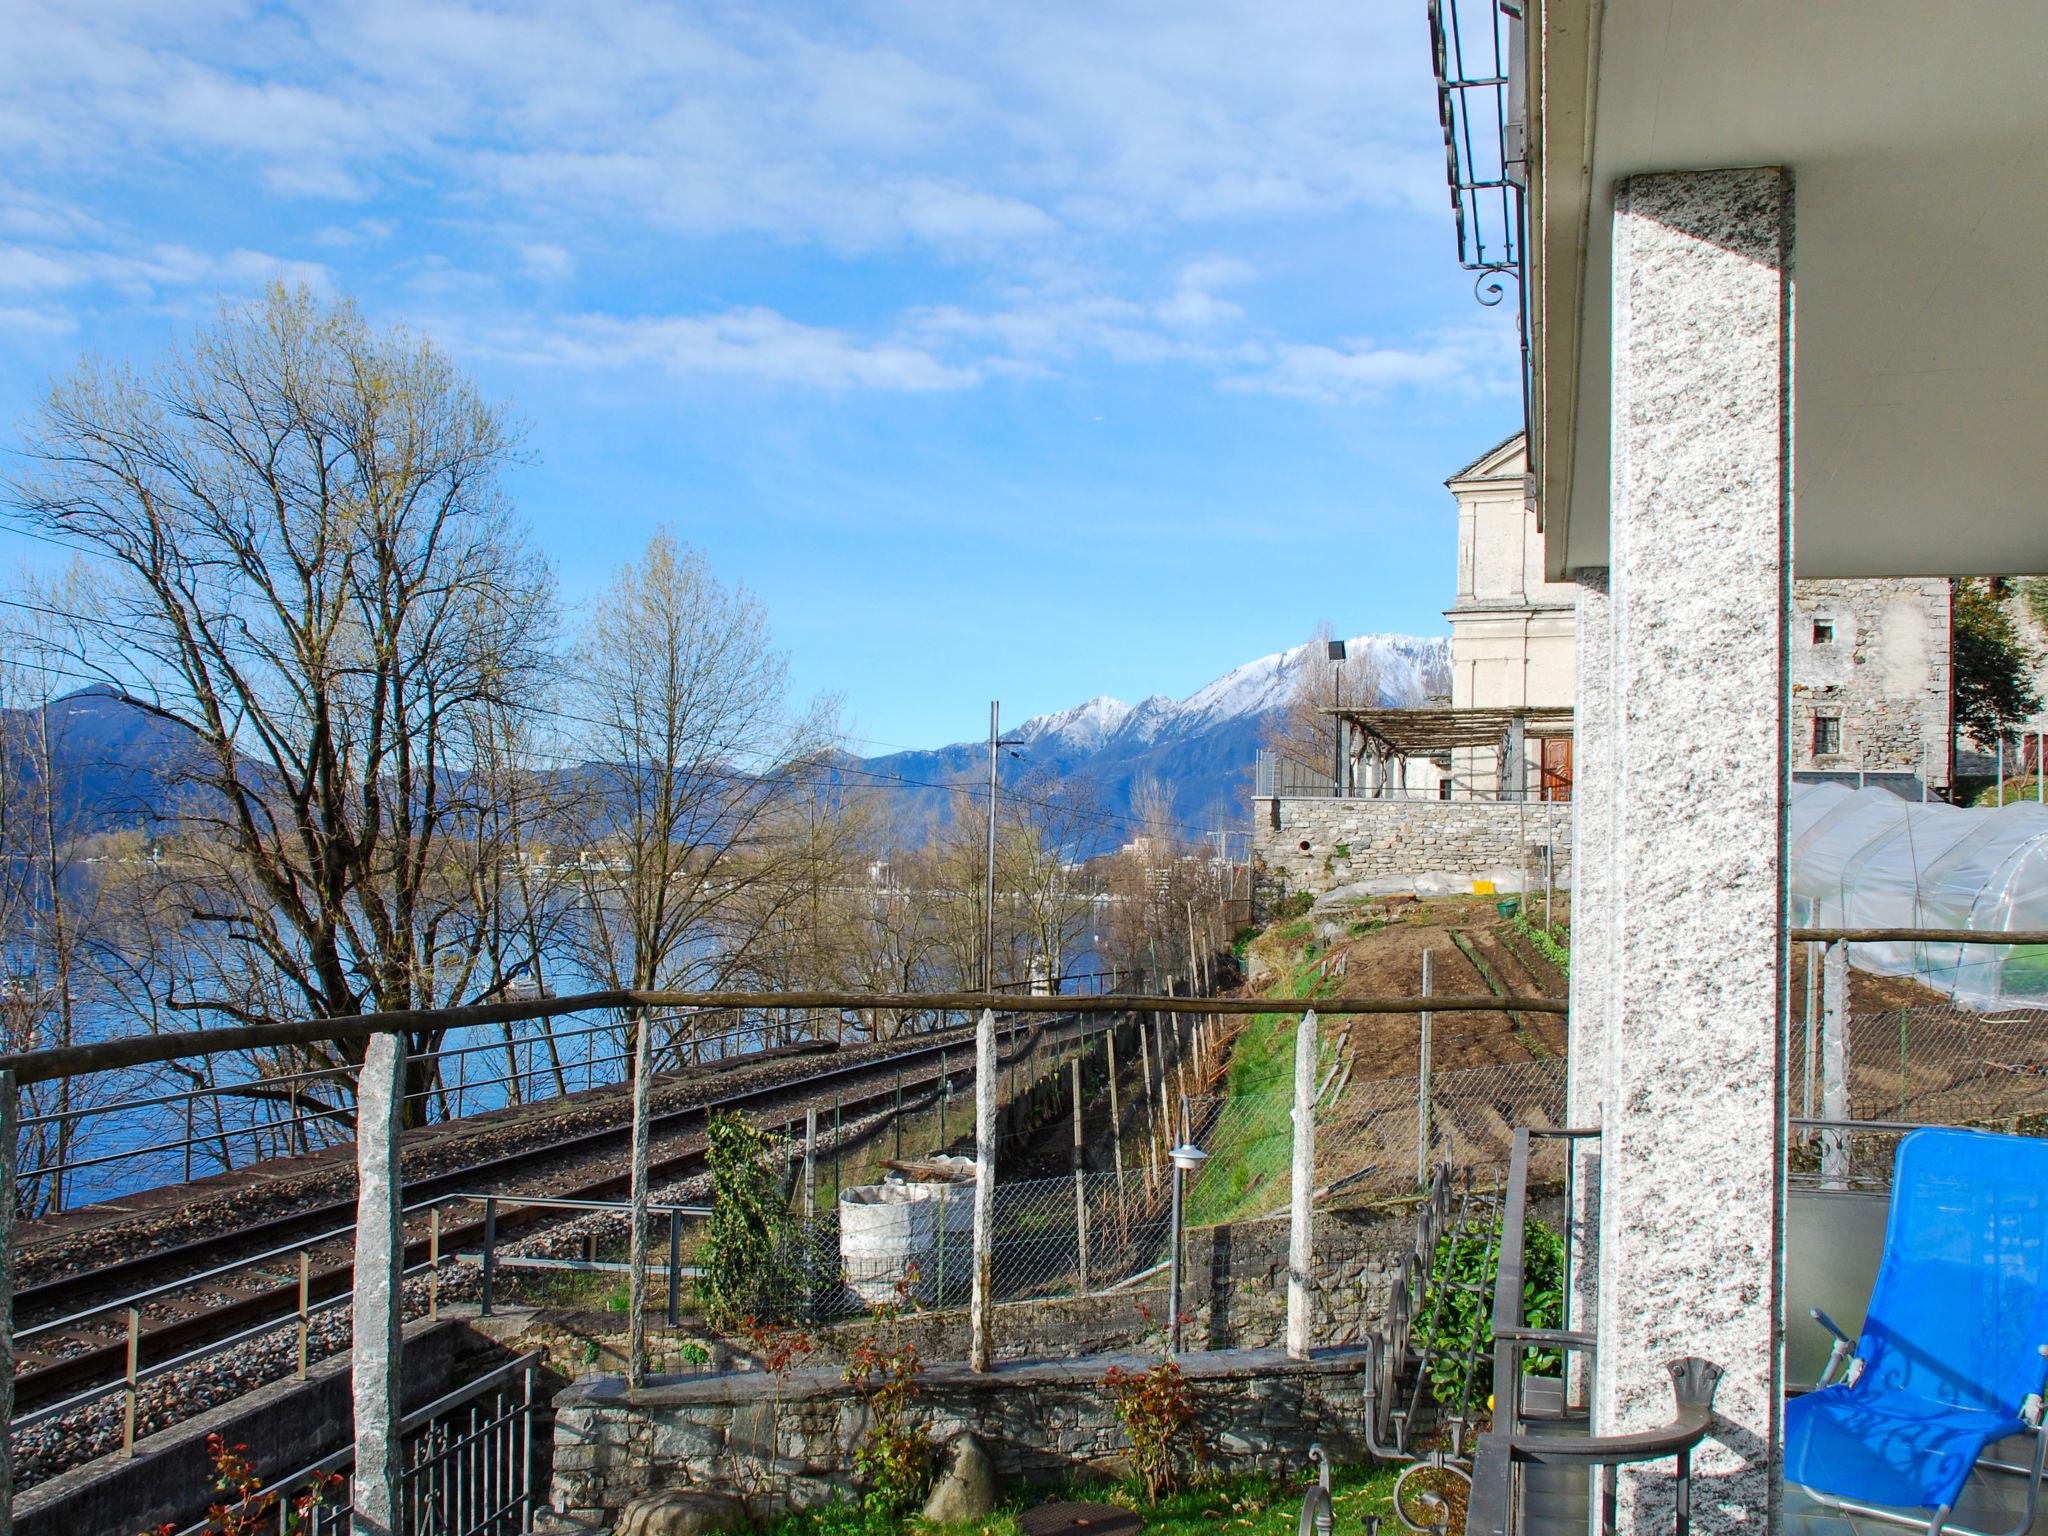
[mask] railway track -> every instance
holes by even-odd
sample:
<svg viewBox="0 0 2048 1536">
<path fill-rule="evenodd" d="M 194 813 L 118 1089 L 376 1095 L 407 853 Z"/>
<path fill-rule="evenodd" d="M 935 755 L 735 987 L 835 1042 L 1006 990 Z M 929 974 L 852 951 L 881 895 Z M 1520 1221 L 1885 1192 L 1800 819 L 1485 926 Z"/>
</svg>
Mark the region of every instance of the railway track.
<svg viewBox="0 0 2048 1536">
<path fill-rule="evenodd" d="M 142 1372 L 261 1327 L 287 1325 L 297 1316 L 302 1296 L 293 1249 L 307 1252 L 306 1300 L 314 1305 L 345 1294 L 352 1284 L 353 1198 L 323 1201 L 236 1228 L 21 1287 L 16 1294 L 17 1344 L 16 1413 L 30 1416 L 54 1404 L 85 1401 L 122 1385 L 129 1365 L 128 1306 L 140 1314 L 134 1346 Z M 481 1247 L 484 1233 L 479 1204 L 461 1196 L 502 1195 L 494 1233 L 500 1242 L 564 1220 L 564 1212 L 517 1205 L 520 1195 L 589 1200 L 618 1199 L 630 1184 L 621 1156 L 631 1127 L 620 1122 L 407 1181 L 406 1265 L 426 1263 L 431 1240 L 424 1205 L 441 1204 L 441 1256 Z M 712 1110 L 740 1108 L 791 1113 L 836 1098 L 842 1112 L 862 1113 L 890 1103 L 901 1086 L 922 1091 L 968 1068 L 970 1030 L 960 1030 L 887 1055 L 840 1063 L 655 1112 L 650 1121 L 652 1183 L 658 1187 L 703 1169 L 703 1126 Z M 1074 1015 L 1049 1015 L 1005 1027 L 1003 1060 L 1012 1061 L 1084 1027 Z M 755 1053 L 743 1067 L 765 1067 L 772 1059 L 835 1054 L 830 1045 Z M 688 1079 L 672 1072 L 657 1080 L 656 1089 Z"/>
</svg>

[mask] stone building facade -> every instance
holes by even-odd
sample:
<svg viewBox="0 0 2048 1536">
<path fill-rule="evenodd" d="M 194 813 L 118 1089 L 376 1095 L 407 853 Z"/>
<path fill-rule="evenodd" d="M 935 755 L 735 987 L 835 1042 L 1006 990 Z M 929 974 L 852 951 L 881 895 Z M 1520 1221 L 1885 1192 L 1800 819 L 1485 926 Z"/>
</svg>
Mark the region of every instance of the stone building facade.
<svg viewBox="0 0 2048 1536">
<path fill-rule="evenodd" d="M 1790 665 L 1793 695 L 1789 745 L 1793 771 L 1800 779 L 1862 775 L 1914 794 L 1924 782 L 1931 793 L 1945 791 L 1950 777 L 1951 663 L 1949 582 L 1945 579 L 1795 579 L 1790 612 Z"/>
<path fill-rule="evenodd" d="M 1575 586 L 1544 578 L 1542 534 L 1526 505 L 1526 439 L 1518 433 L 1456 473 L 1446 483 L 1458 508 L 1457 598 L 1445 614 L 1451 629 L 1452 708 L 1457 709 L 1569 708 L 1575 679 Z M 1460 748 L 1451 753 L 1453 793 L 1499 794 L 1498 756 L 1491 750 Z M 1526 792 L 1541 799 L 1546 792 L 1542 771 L 1546 756 L 1569 786 L 1570 736 L 1531 739 L 1525 759 Z"/>
<path fill-rule="evenodd" d="M 1262 900 L 1293 890 L 1317 893 L 1360 882 L 1386 889 L 1405 879 L 1423 887 L 1489 879 L 1509 891 L 1540 878 L 1547 860 L 1553 879 L 1569 878 L 1574 736 L 1539 734 L 1534 724 L 1522 750 L 1520 784 L 1500 783 L 1501 752 L 1472 746 L 1407 761 L 1389 797 L 1267 797 L 1254 805 L 1253 839 Z M 1951 589 L 1946 579 L 1795 579 L 1792 588 L 1788 655 L 1792 692 L 1787 745 L 1795 778 L 1876 782 L 1909 797 L 1946 794 L 1951 778 Z M 1445 612 L 1452 629 L 1452 710 L 1570 711 L 1578 674 L 1576 584 L 1546 580 L 1542 530 L 1525 493 L 1526 445 L 1519 433 L 1454 474 L 1446 483 L 1458 506 L 1457 599 Z"/>
</svg>

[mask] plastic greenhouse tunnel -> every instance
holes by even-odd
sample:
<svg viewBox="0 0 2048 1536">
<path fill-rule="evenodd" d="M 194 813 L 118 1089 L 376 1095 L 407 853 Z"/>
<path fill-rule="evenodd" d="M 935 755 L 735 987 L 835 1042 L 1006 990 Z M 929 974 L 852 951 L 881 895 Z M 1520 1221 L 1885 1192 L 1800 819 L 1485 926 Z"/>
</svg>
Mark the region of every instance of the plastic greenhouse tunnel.
<svg viewBox="0 0 2048 1536">
<path fill-rule="evenodd" d="M 2048 929 L 2048 806 L 2020 801 L 1999 807 L 1965 808 L 1905 800 L 1885 789 L 1813 784 L 1794 786 L 1790 810 L 1791 914 L 1796 925 L 1832 928 L 1914 928 L 1988 931 Z M 1855 944 L 1851 960 L 1860 969 L 1916 979 L 1966 1006 L 1983 1009 L 2011 1006 L 2048 1007 L 2048 946 L 1949 945 L 1934 943 Z"/>
</svg>

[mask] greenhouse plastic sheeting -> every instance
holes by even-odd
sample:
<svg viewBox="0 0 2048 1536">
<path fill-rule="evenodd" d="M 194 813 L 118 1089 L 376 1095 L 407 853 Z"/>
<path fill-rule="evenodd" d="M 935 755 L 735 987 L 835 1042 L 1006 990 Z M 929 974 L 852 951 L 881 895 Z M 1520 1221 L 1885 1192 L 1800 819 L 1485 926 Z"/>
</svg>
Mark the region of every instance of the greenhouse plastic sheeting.
<svg viewBox="0 0 2048 1536">
<path fill-rule="evenodd" d="M 1905 800 L 1884 789 L 1823 785 L 1795 785 L 1790 808 L 1791 913 L 1797 926 L 1856 928 L 1895 927 L 2048 931 L 2048 807 L 2029 801 L 1992 808 L 1967 808 Z M 1970 1007 L 2048 1006 L 2048 946 L 1854 944 L 1851 961 L 1860 969 L 1915 978 Z"/>
</svg>

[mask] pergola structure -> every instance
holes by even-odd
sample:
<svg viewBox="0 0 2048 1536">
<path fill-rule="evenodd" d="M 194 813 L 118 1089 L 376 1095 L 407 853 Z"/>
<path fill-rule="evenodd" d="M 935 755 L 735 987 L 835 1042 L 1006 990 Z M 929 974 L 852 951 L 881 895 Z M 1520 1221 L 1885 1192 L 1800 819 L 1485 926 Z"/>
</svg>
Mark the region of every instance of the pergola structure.
<svg viewBox="0 0 2048 1536">
<path fill-rule="evenodd" d="M 1359 792 L 1370 794 L 1406 784 L 1406 766 L 1413 757 L 1434 757 L 1462 749 L 1493 749 L 1496 755 L 1496 794 L 1501 800 L 1526 798 L 1526 740 L 1572 735 L 1574 712 L 1568 707 L 1476 707 L 1364 708 L 1342 707 L 1326 711 L 1335 718 L 1344 762 L 1349 767 L 1369 761 L 1374 767 L 1373 786 Z"/>
</svg>

